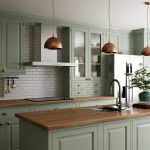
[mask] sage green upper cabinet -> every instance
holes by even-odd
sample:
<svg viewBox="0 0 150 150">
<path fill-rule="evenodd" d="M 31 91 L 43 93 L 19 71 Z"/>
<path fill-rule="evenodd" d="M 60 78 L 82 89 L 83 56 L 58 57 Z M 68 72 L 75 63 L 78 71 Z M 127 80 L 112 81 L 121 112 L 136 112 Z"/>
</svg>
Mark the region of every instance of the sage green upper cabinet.
<svg viewBox="0 0 150 150">
<path fill-rule="evenodd" d="M 72 60 L 78 64 L 78 67 L 75 67 L 72 77 L 76 80 L 90 80 L 95 79 L 98 77 L 100 77 L 100 73 L 101 49 L 101 33 L 88 30 L 80 28 L 80 29 L 73 28 L 72 31 Z"/>
<path fill-rule="evenodd" d="M 7 73 L 18 73 L 23 71 L 24 53 L 24 26 L 23 21 L 13 18 L 5 17 L 7 18 L 2 18 L 2 38 L 2 45 L 1 54 L 2 52 L 1 59 L 2 59 L 1 66 L 1 70 Z"/>
<path fill-rule="evenodd" d="M 85 28 L 80 27 L 82 28 L 72 28 L 71 31 L 71 45 L 72 45 L 70 54 L 71 56 L 71 61 L 72 61 L 78 64 L 78 66 L 74 68 L 71 68 L 71 72 L 70 77 L 71 75 L 70 82 L 70 97 L 91 96 L 96 96 L 100 95 L 100 86 L 101 66 L 101 36 L 102 32 L 97 30 L 92 30 Z"/>
<path fill-rule="evenodd" d="M 147 47 L 146 36 L 146 29 L 142 28 L 142 29 L 133 30 L 133 32 L 132 32 L 134 39 L 133 37 L 134 41 L 134 54 L 139 55 L 141 55 L 141 51 L 146 45 Z"/>
</svg>

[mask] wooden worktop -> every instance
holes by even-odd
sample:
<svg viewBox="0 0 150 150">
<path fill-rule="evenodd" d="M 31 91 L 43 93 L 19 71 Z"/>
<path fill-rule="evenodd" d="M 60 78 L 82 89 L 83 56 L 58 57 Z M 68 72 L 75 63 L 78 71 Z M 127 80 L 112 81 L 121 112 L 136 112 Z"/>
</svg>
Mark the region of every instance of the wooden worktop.
<svg viewBox="0 0 150 150">
<path fill-rule="evenodd" d="M 17 114 L 15 115 L 21 119 L 25 120 L 43 128 L 48 130 L 52 130 L 66 128 L 80 126 L 93 124 L 109 122 L 120 120 L 130 119 L 133 118 L 137 118 L 141 117 L 150 116 L 150 109 L 131 108 L 126 110 L 124 110 L 121 112 L 114 111 L 112 112 L 106 112 L 94 111 L 92 110 L 96 107 L 87 107 L 83 108 L 78 108 L 54 110 L 43 111 L 35 112 L 23 113 Z"/>
<path fill-rule="evenodd" d="M 35 102 L 24 99 L 10 100 L 0 100 L 0 108 L 10 107 L 21 106 L 39 105 L 54 104 L 64 103 L 79 102 L 89 101 L 100 100 L 110 100 L 114 99 L 114 97 L 106 96 L 96 96 L 94 97 L 87 97 L 75 98 L 72 100 L 49 100 L 41 102 Z"/>
</svg>

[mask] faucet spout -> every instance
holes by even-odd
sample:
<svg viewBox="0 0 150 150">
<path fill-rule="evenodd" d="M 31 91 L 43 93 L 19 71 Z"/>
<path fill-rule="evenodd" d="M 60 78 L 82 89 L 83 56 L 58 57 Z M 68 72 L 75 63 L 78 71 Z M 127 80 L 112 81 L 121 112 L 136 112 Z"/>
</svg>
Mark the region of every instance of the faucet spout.
<svg viewBox="0 0 150 150">
<path fill-rule="evenodd" d="M 112 85 L 115 81 L 118 85 L 119 89 L 118 97 L 119 95 L 118 107 L 118 111 L 121 112 L 122 105 L 121 100 L 121 87 L 120 83 L 117 79 L 113 79 L 110 84 L 110 89 Z"/>
</svg>

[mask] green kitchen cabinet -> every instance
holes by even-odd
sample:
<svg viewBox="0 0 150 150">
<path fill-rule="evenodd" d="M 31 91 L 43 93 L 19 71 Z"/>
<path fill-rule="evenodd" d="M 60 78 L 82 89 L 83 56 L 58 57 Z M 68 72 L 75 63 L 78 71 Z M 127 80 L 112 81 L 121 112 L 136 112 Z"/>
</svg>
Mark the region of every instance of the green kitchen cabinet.
<svg viewBox="0 0 150 150">
<path fill-rule="evenodd" d="M 130 128 L 130 122 L 128 121 L 124 122 L 115 122 L 104 125 L 104 150 L 130 150 L 130 146 L 131 142 L 130 144 L 131 136 L 130 138 L 131 133 Z"/>
<path fill-rule="evenodd" d="M 144 28 L 140 29 L 134 30 L 132 32 L 134 43 L 134 54 L 139 55 L 141 55 L 141 52 L 143 48 L 147 46 L 147 30 Z"/>
<path fill-rule="evenodd" d="M 44 105 L 36 105 L 35 107 L 35 111 L 39 111 L 48 110 L 60 109 L 69 108 L 76 108 L 77 106 L 77 104 L 75 103 L 71 103 L 67 102 L 69 103 L 54 104 Z"/>
<path fill-rule="evenodd" d="M 81 128 L 64 130 L 59 130 L 55 132 L 52 132 L 52 150 L 98 150 L 98 142 L 97 144 L 98 136 L 98 131 L 96 126 L 93 126 L 85 128 Z M 102 150 L 102 148 L 99 148 L 99 150 Z"/>
<path fill-rule="evenodd" d="M 18 73 L 23 72 L 24 54 L 24 25 L 23 21 L 15 19 L 16 18 L 2 17 L 1 28 L 1 34 L 2 38 L 1 43 L 1 63 L 0 67 L 1 72 L 12 73 Z"/>
<path fill-rule="evenodd" d="M 10 150 L 10 127 L 5 125 L 4 127 L 2 120 L 1 122 L 0 120 L 0 149 L 3 150 Z"/>
<path fill-rule="evenodd" d="M 0 109 L 0 150 L 19 150 L 19 122 L 18 118 L 15 117 L 15 113 L 26 112 L 27 112 L 31 111 L 31 107 L 15 107 L 13 108 L 4 108 Z"/>
<path fill-rule="evenodd" d="M 133 121 L 133 150 L 149 150 L 150 148 L 150 118 L 145 118 L 143 119 L 138 119 Z"/>
<path fill-rule="evenodd" d="M 100 95 L 100 89 L 97 85 L 97 84 L 99 84 L 101 75 L 101 38 L 102 32 L 98 30 L 92 30 L 84 28 L 72 28 L 71 31 L 71 48 L 70 57 L 71 61 L 75 62 L 78 66 L 74 68 L 71 68 L 70 77 L 70 97 L 75 97 L 92 96 L 96 96 Z M 85 87 L 86 87 L 86 91 L 82 88 Z M 73 86 L 75 85 L 78 85 L 78 87 Z M 96 85 L 96 86 L 95 87 L 92 85 Z"/>
</svg>

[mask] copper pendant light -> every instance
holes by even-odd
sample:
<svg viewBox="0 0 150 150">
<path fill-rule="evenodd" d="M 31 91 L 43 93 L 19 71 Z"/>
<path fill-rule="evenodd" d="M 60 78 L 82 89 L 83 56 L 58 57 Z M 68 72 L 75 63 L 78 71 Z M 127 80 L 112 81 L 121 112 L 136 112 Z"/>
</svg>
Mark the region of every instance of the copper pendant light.
<svg viewBox="0 0 150 150">
<path fill-rule="evenodd" d="M 62 49 L 62 44 L 60 40 L 56 37 L 54 35 L 54 0 L 52 0 L 52 5 L 53 9 L 52 7 L 53 11 L 53 36 L 47 39 L 44 45 L 44 48 L 50 49 L 51 50 Z"/>
<path fill-rule="evenodd" d="M 109 36 L 108 34 L 109 38 L 108 43 L 105 44 L 102 48 L 102 52 L 109 53 L 117 53 L 117 49 L 115 45 L 114 44 L 110 42 L 110 0 L 109 1 L 109 8 L 108 12 L 109 26 Z"/>
<path fill-rule="evenodd" d="M 148 45 L 148 35 L 149 25 L 148 20 L 149 8 L 150 2 L 144 2 L 144 3 L 147 7 L 147 47 L 143 48 L 141 54 L 145 56 L 150 56 L 150 47 Z"/>
</svg>

